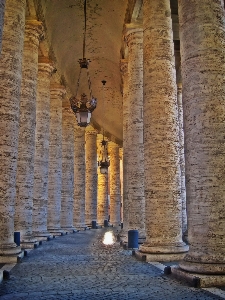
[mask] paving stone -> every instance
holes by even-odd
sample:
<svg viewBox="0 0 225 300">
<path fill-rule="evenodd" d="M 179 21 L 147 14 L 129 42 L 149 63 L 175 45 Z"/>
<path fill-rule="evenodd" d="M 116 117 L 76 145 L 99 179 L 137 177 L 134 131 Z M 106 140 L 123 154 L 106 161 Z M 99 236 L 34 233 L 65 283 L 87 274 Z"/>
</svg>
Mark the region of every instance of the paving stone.
<svg viewBox="0 0 225 300">
<path fill-rule="evenodd" d="M 40 247 L 31 251 L 28 256 L 23 259 L 22 263 L 16 265 L 11 271 L 11 276 L 9 280 L 3 281 L 0 285 L 0 296 L 1 300 L 40 300 L 72 300 L 77 299 L 82 300 L 89 299 L 93 300 L 98 299 L 117 300 L 134 299 L 169 300 L 174 299 L 181 300 L 185 299 L 194 300 L 203 300 L 222 299 L 222 298 L 202 289 L 194 289 L 163 274 L 161 270 L 148 263 L 139 261 L 133 256 L 131 251 L 127 251 L 122 248 L 118 242 L 110 246 L 103 245 L 102 241 L 105 231 L 113 231 L 115 235 L 117 228 L 102 228 L 102 229 L 80 232 L 63 236 L 57 239 L 52 240 Z"/>
</svg>

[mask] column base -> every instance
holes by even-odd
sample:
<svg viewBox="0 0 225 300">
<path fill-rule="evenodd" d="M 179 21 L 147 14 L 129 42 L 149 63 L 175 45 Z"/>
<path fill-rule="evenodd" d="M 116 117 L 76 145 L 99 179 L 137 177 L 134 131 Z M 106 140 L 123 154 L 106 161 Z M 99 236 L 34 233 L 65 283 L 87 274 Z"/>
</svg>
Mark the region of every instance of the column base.
<svg viewBox="0 0 225 300">
<path fill-rule="evenodd" d="M 66 235 L 66 232 L 60 228 L 54 229 L 48 228 L 48 230 L 50 233 L 51 234 L 54 236 L 61 236 Z"/>
<path fill-rule="evenodd" d="M 24 252 L 23 250 L 22 252 L 20 247 L 17 247 L 21 250 L 20 251 L 18 254 L 6 255 L 8 254 L 2 255 L 0 255 L 0 263 L 10 264 L 11 263 L 17 263 L 21 262 L 21 261 L 24 256 Z"/>
<path fill-rule="evenodd" d="M 21 252 L 21 247 L 16 245 L 16 243 L 7 243 L 9 244 L 4 244 L 0 245 L 0 256 L 9 256 L 14 255 L 12 256 L 16 255 L 15 256 L 20 254 Z"/>
<path fill-rule="evenodd" d="M 187 282 L 193 286 L 196 287 L 204 288 L 205 287 L 212 287 L 225 286 L 225 275 L 215 275 L 211 274 L 207 275 L 197 273 L 193 273 L 182 270 L 179 266 L 175 266 L 171 267 L 171 272 L 174 277 L 180 280 Z"/>
<path fill-rule="evenodd" d="M 20 243 L 21 249 L 33 249 L 38 247 L 39 245 L 39 243 L 36 238 L 31 235 L 27 236 L 23 236 L 21 237 L 21 241 Z"/>
<path fill-rule="evenodd" d="M 183 242 L 178 242 L 178 243 L 170 245 L 158 245 L 160 246 L 149 244 L 151 243 L 145 243 L 140 246 L 140 252 L 142 252 L 144 254 L 163 255 L 170 254 L 184 253 L 188 251 L 190 247 Z"/>
<path fill-rule="evenodd" d="M 164 253 L 166 254 L 160 253 L 144 253 L 138 250 L 136 250 L 134 254 L 137 259 L 142 261 L 151 262 L 165 262 L 180 261 L 185 257 L 186 253 Z"/>
<path fill-rule="evenodd" d="M 46 231 L 44 232 L 33 232 L 33 236 L 37 239 L 38 243 L 40 241 L 48 241 L 54 237 L 48 232 Z"/>
<path fill-rule="evenodd" d="M 73 227 L 61 227 L 62 230 L 66 232 L 66 234 L 69 233 L 74 233 L 78 231 L 77 228 Z"/>
</svg>

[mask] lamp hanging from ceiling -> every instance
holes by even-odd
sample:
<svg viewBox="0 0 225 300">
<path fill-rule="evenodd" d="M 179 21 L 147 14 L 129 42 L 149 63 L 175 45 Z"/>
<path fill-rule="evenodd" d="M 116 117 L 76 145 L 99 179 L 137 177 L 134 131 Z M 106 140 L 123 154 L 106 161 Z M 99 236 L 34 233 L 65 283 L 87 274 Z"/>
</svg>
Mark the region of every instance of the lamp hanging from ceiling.
<svg viewBox="0 0 225 300">
<path fill-rule="evenodd" d="M 83 46 L 83 58 L 78 60 L 80 67 L 79 76 L 78 78 L 76 92 L 75 96 L 71 97 L 70 100 L 71 108 L 75 115 L 77 120 L 78 125 L 81 127 L 86 127 L 90 122 L 91 117 L 91 113 L 93 112 L 96 107 L 97 103 L 97 99 L 92 95 L 91 83 L 90 76 L 88 68 L 90 61 L 90 60 L 85 57 L 86 45 L 86 19 L 87 21 L 86 12 L 86 0 L 84 2 L 84 25 Z M 80 98 L 78 97 L 78 93 L 80 85 L 80 81 L 81 75 L 83 70 L 86 70 L 87 80 L 88 89 L 89 95 L 88 94 L 87 96 L 85 92 L 82 92 Z"/>
<path fill-rule="evenodd" d="M 98 164 L 100 168 L 100 173 L 103 174 L 107 174 L 108 172 L 108 168 L 110 164 L 108 154 L 108 143 L 104 138 L 104 126 L 103 129 L 103 140 L 101 142 L 100 159 L 98 163 Z M 102 80 L 103 88 L 102 87 L 103 93 L 103 113 L 104 111 L 104 89 L 106 82 L 105 80 Z"/>
</svg>

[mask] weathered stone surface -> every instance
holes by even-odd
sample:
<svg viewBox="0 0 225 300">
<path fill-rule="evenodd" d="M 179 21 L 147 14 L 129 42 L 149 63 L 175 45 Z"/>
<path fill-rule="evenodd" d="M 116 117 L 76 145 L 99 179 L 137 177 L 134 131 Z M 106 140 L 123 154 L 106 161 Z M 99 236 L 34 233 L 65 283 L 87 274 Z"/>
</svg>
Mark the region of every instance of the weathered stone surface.
<svg viewBox="0 0 225 300">
<path fill-rule="evenodd" d="M 4 21 L 5 5 L 5 0 L 1 0 L 0 3 L 0 52 L 1 54 L 2 44 L 2 37 L 3 31 Z"/>
<path fill-rule="evenodd" d="M 182 230 L 183 236 L 187 236 L 187 221 L 186 200 L 186 196 L 185 175 L 185 167 L 184 146 L 184 140 L 183 119 L 183 114 L 182 93 L 182 84 L 178 82 L 177 87 L 177 98 L 178 110 L 179 130 L 179 145 L 180 165 L 180 174 L 181 172 L 180 178 L 181 183 L 180 185 L 181 189 L 181 193 L 182 213 Z"/>
<path fill-rule="evenodd" d="M 16 172 L 17 164 L 18 142 L 19 117 L 20 95 L 22 72 L 22 57 L 24 37 L 25 19 L 25 7 L 26 1 L 22 0 L 7 0 L 5 6 L 5 16 L 2 40 L 2 50 L 0 60 L 0 130 L 1 134 L 0 145 L 0 255 L 15 254 L 21 251 L 20 247 L 16 247 L 13 234 L 14 232 L 14 208 L 16 192 Z"/>
<path fill-rule="evenodd" d="M 92 221 L 97 221 L 97 140 L 96 142 L 97 136 L 97 132 L 90 126 L 89 125 L 86 129 L 85 140 L 86 144 L 85 145 L 85 162 L 86 166 L 85 183 L 85 217 L 86 225 L 91 225 Z"/>
<path fill-rule="evenodd" d="M 98 173 L 98 178 L 97 197 L 97 223 L 100 225 L 104 225 L 104 220 L 108 220 L 109 215 L 109 211 L 108 192 L 108 174 L 102 174 L 100 173 L 100 169 L 99 167 L 97 171 Z"/>
<path fill-rule="evenodd" d="M 79 228 L 85 227 L 85 129 L 81 127 L 79 127 L 75 122 L 74 135 L 74 206 L 73 221 L 75 226 Z"/>
<path fill-rule="evenodd" d="M 120 217 L 121 223 L 123 223 L 124 208 L 123 205 L 124 207 L 123 194 L 123 185 L 124 187 L 123 180 L 124 182 L 123 175 L 123 167 L 124 169 L 123 162 L 123 148 L 120 148 L 119 150 L 120 166 L 120 184 L 121 200 Z"/>
<path fill-rule="evenodd" d="M 50 126 L 49 149 L 49 157 L 48 180 L 48 204 L 47 223 L 47 227 L 50 232 L 58 232 L 61 228 L 60 224 L 61 204 L 62 173 L 62 101 L 64 96 L 66 92 L 64 86 L 54 83 L 50 85 Z"/>
<path fill-rule="evenodd" d="M 74 203 L 73 205 L 74 199 L 74 136 L 73 132 L 74 132 L 75 117 L 70 108 L 64 107 L 62 111 L 62 176 L 61 209 L 61 227 L 64 229 L 73 229 L 73 209 Z"/>
<path fill-rule="evenodd" d="M 120 235 L 124 237 L 127 235 L 128 227 L 128 206 L 129 208 L 128 201 L 127 181 L 128 179 L 128 166 L 129 168 L 128 159 L 128 151 L 129 147 L 128 140 L 129 142 L 128 135 L 128 123 L 129 119 L 128 114 L 129 101 L 128 94 L 128 60 L 126 59 L 122 59 L 120 65 L 123 82 L 123 228 L 121 231 Z"/>
<path fill-rule="evenodd" d="M 43 57 L 39 57 L 38 70 L 37 98 L 36 113 L 35 149 L 34 174 L 33 210 L 33 234 L 36 236 L 49 236 L 50 234 L 47 230 L 47 219 L 48 197 L 48 188 L 49 146 L 49 137 L 50 115 L 50 80 L 53 68 L 50 62 L 47 58 Z"/>
<path fill-rule="evenodd" d="M 186 181 L 188 224 L 188 239 L 190 243 L 190 251 L 180 264 L 181 268 L 190 272 L 203 273 L 225 274 L 225 213 L 224 209 L 225 197 L 225 178 L 224 174 L 225 164 L 225 145 L 224 141 L 225 123 L 225 108 L 224 104 L 225 96 L 224 89 L 225 55 L 224 45 L 225 41 L 224 8 L 219 0 L 213 1 L 205 0 L 200 2 L 196 0 L 190 2 L 179 0 L 181 56 L 183 86 L 183 98 L 185 145 Z"/>
<path fill-rule="evenodd" d="M 145 238 L 145 208 L 144 185 L 144 156 L 143 133 L 143 30 L 140 24 L 126 24 L 126 39 L 128 47 L 128 57 L 129 61 L 128 66 L 128 93 L 127 95 L 129 103 L 128 108 L 128 147 L 126 155 L 127 155 L 128 171 L 127 177 L 128 221 L 128 230 L 135 229 L 139 231 L 139 238 Z"/>
<path fill-rule="evenodd" d="M 182 205 L 180 195 L 179 141 L 179 130 L 177 106 L 177 97 L 176 80 L 174 58 L 174 49 L 172 31 L 172 24 L 170 8 L 170 1 L 166 0 L 152 1 L 144 0 L 143 4 L 144 48 L 144 137 L 145 159 L 145 189 L 146 211 L 146 242 L 140 247 L 140 251 L 148 253 L 174 253 L 185 252 L 189 248 L 182 242 Z"/>
<path fill-rule="evenodd" d="M 22 77 L 21 91 L 20 110 L 19 133 L 18 149 L 17 170 L 16 183 L 17 187 L 16 194 L 14 224 L 15 230 L 20 232 L 21 245 L 23 246 L 23 243 L 34 243 L 37 241 L 32 236 L 32 223 L 33 201 L 34 166 L 35 135 L 36 115 L 36 105 L 38 62 L 38 48 L 40 39 L 43 33 L 43 30 L 41 22 L 34 20 L 26 20 L 25 31 L 23 54 Z"/>
<path fill-rule="evenodd" d="M 110 207 L 110 223 L 114 226 L 118 226 L 120 223 L 121 198 L 120 181 L 120 163 L 119 150 L 119 146 L 113 142 L 109 142 L 108 147 L 109 154 L 110 158 L 110 172 L 109 177 L 110 175 L 109 181 Z"/>
</svg>

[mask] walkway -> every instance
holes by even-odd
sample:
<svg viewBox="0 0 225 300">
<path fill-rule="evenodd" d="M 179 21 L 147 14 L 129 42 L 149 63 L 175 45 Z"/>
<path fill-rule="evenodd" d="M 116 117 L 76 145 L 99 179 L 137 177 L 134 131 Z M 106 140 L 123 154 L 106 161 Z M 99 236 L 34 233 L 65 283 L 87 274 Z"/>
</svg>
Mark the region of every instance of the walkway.
<svg viewBox="0 0 225 300">
<path fill-rule="evenodd" d="M 168 276 L 163 275 L 162 271 L 149 263 L 137 261 L 131 254 L 131 251 L 125 250 L 121 247 L 118 242 L 111 246 L 107 246 L 102 243 L 103 236 L 106 231 L 114 231 L 116 234 L 116 228 L 104 228 L 102 229 L 90 230 L 58 237 L 29 252 L 28 256 L 24 258 L 22 263 L 17 264 L 11 271 L 11 275 L 9 280 L 4 280 L 0 285 L 0 299 L 4 300 L 8 299 L 13 300 L 52 300 L 75 300 L 95 299 L 102 300 L 122 300 L 126 299 L 133 300 L 166 300 L 183 299 L 197 300 L 225 299 L 204 290 L 192 288 L 185 285 L 174 280 Z"/>
</svg>

